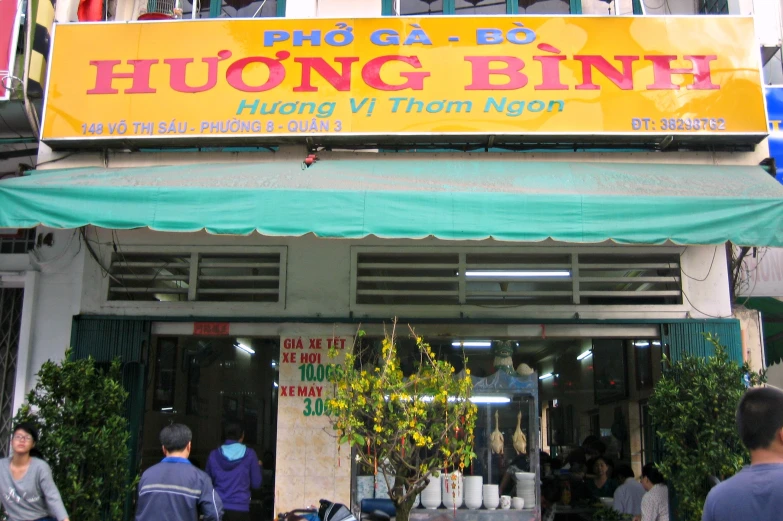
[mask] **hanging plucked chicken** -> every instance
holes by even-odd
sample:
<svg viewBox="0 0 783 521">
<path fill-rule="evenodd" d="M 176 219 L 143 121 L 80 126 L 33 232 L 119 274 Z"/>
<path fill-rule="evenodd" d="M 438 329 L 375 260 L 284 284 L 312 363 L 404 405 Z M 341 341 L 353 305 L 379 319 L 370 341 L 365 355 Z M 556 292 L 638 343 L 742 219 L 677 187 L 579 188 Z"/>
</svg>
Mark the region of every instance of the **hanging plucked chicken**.
<svg viewBox="0 0 783 521">
<path fill-rule="evenodd" d="M 521 423 L 522 415 L 521 410 L 517 416 L 517 426 L 512 438 L 514 448 L 517 454 L 525 454 L 527 446 L 527 439 L 524 433 L 521 429 Z"/>
<path fill-rule="evenodd" d="M 490 446 L 492 453 L 497 454 L 503 454 L 504 448 L 504 437 L 502 433 L 499 429 L 498 411 L 495 411 L 495 420 L 496 426 L 495 430 L 491 433 L 490 440 Z"/>
</svg>

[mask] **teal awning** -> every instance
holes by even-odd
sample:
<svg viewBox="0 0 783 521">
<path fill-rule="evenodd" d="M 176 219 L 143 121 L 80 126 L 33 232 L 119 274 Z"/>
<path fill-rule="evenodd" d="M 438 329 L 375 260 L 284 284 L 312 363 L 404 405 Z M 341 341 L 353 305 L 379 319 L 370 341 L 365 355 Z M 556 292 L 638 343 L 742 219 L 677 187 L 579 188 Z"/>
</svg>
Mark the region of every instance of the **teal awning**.
<svg viewBox="0 0 783 521">
<path fill-rule="evenodd" d="M 507 241 L 540 241 L 548 238 L 573 243 L 594 243 L 610 240 L 620 243 L 659 244 L 669 240 L 679 244 L 719 244 L 729 240 L 739 245 L 783 246 L 783 187 L 758 166 L 733 166 L 552 162 L 519 161 L 518 156 L 507 159 L 482 159 L 472 155 L 460 161 L 415 154 L 406 157 L 340 158 L 326 157 L 307 169 L 296 161 L 116 168 L 88 168 L 35 171 L 30 176 L 0 181 L 0 227 L 30 227 L 40 224 L 57 228 L 74 228 L 89 224 L 110 229 L 150 228 L 161 231 L 191 232 L 203 229 L 216 234 L 248 234 L 254 231 L 270 236 L 297 236 L 311 232 L 321 237 L 358 238 L 371 235 L 387 238 L 495 239 Z"/>
</svg>

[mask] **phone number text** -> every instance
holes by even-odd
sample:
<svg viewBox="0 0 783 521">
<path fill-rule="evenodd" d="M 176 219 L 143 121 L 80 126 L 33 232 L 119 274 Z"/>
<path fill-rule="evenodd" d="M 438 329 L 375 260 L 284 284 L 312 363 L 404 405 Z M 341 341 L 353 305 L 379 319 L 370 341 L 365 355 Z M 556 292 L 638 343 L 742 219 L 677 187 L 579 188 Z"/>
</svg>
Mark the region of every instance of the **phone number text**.
<svg viewBox="0 0 783 521">
<path fill-rule="evenodd" d="M 631 118 L 631 128 L 636 131 L 726 131 L 726 123 L 725 118 Z"/>
</svg>

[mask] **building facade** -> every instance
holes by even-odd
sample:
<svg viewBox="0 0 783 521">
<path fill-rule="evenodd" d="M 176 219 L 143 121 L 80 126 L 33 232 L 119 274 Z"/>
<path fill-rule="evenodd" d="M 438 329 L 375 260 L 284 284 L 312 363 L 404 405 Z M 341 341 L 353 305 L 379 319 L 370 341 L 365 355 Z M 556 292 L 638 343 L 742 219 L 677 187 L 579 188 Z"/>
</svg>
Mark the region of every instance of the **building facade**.
<svg viewBox="0 0 783 521">
<path fill-rule="evenodd" d="M 325 412 L 327 346 L 353 347 L 358 328 L 378 339 L 394 318 L 412 326 L 447 358 L 452 347 L 470 347 L 475 371 L 492 371 L 487 347 L 497 340 L 514 340 L 513 366 L 528 365 L 540 377 L 540 447 L 562 456 L 592 433 L 614 441 L 616 456 L 638 467 L 654 459 L 655 443 L 645 406 L 664 359 L 711 352 L 701 333 L 716 333 L 736 360 L 765 367 L 758 314 L 733 309 L 731 244 L 748 247 L 783 246 L 783 188 L 759 166 L 769 157 L 761 62 L 779 46 L 759 17 L 676 16 L 705 13 L 752 15 L 754 6 L 668 1 L 663 12 L 633 1 L 408 1 L 289 0 L 192 4 L 120 1 L 80 8 L 77 2 L 59 2 L 36 173 L 0 182 L 0 228 L 37 228 L 31 251 L 0 254 L 2 311 L 14 319 L 6 349 L 17 346 L 7 412 L 17 410 L 44 360 L 62 358 L 67 347 L 103 362 L 121 357 L 135 459 L 143 469 L 160 459 L 157 432 L 172 420 L 194 428 L 194 458 L 204 462 L 228 422 L 240 422 L 274 484 L 253 498 L 260 519 L 327 498 L 348 504 L 356 499 L 351 451 L 338 447 Z M 81 23 L 98 13 L 107 23 Z"/>
</svg>

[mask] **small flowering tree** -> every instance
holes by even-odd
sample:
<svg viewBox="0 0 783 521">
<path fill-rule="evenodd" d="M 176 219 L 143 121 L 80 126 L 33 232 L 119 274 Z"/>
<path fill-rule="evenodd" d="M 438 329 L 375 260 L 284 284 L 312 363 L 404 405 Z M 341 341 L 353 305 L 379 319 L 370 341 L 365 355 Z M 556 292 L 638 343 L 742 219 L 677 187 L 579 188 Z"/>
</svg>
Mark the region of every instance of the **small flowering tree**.
<svg viewBox="0 0 783 521">
<path fill-rule="evenodd" d="M 454 374 L 454 368 L 449 362 L 437 360 L 429 345 L 414 333 L 419 359 L 412 374 L 406 377 L 401 370 L 394 330 L 383 339 L 381 352 L 376 362 L 368 366 L 360 363 L 355 352 L 346 353 L 344 367 L 329 372 L 335 388 L 334 397 L 327 402 L 340 445 L 346 443 L 357 448 L 357 461 L 380 473 L 387 482 L 390 497 L 396 508 L 397 521 L 407 521 L 415 498 L 440 471 L 456 468 L 463 469 L 476 456 L 473 452 L 473 434 L 477 412 L 476 406 L 469 400 L 472 388 L 468 369 L 462 377 Z M 338 354 L 330 351 L 330 357 Z"/>
</svg>

